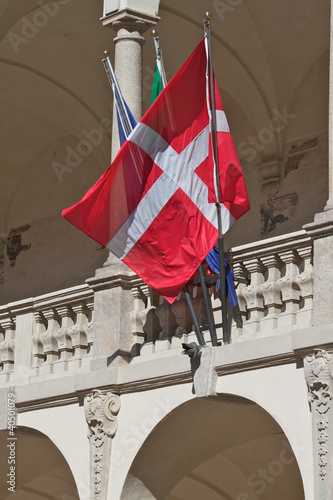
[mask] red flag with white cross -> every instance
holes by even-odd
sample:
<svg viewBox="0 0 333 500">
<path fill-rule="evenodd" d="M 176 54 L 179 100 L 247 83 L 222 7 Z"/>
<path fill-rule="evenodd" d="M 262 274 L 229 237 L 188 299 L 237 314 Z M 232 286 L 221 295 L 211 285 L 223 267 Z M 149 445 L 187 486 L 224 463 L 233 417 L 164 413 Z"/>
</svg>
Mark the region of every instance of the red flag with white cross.
<svg viewBox="0 0 333 500">
<path fill-rule="evenodd" d="M 214 164 L 210 136 L 210 118 L 211 114 L 208 88 L 207 56 L 203 40 L 158 97 L 128 137 L 111 166 L 77 204 L 62 211 L 68 221 L 116 255 L 146 282 L 151 287 L 172 303 L 217 241 L 218 229 L 214 175 Z M 249 210 L 249 202 L 244 180 L 217 87 L 215 82 L 216 114 L 222 220 L 222 232 L 226 232 L 235 221 Z"/>
</svg>

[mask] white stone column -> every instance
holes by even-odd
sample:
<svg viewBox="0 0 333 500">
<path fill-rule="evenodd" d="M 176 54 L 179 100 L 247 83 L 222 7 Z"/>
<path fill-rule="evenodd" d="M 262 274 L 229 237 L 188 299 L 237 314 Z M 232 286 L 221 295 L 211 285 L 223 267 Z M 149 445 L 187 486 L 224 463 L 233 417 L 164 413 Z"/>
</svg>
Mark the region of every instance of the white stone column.
<svg viewBox="0 0 333 500">
<path fill-rule="evenodd" d="M 155 13 L 157 11 L 159 2 L 153 1 L 147 2 L 146 11 L 139 12 L 131 8 L 132 0 L 121 1 L 121 7 L 125 7 L 108 13 L 106 9 L 112 9 L 112 2 L 105 0 L 104 5 L 104 16 L 102 20 L 104 26 L 110 26 L 116 31 L 115 44 L 115 71 L 118 83 L 124 98 L 134 117 L 138 122 L 142 116 L 142 103 L 143 99 L 142 80 L 142 48 L 145 41 L 142 35 L 145 31 L 156 24 L 159 19 Z M 114 110 L 113 116 L 112 137 L 112 146 L 111 157 L 113 161 L 119 149 L 119 142 L 117 120 L 115 109 Z"/>
</svg>

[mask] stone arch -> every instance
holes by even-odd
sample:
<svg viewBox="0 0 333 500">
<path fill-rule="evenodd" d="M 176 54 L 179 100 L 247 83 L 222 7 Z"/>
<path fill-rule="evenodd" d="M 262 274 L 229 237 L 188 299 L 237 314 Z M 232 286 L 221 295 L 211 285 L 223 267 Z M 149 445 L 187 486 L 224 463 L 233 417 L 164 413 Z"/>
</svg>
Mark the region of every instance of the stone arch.
<svg viewBox="0 0 333 500">
<path fill-rule="evenodd" d="M 210 500 L 222 499 L 227 500 L 277 500 L 281 498 L 288 500 L 301 500 L 305 498 L 302 480 L 297 461 L 286 436 L 280 426 L 267 411 L 253 401 L 237 396 L 220 394 L 213 398 L 198 398 L 185 402 L 167 415 L 147 438 L 131 465 L 121 496 L 122 500 L 146 499 L 165 500 L 205 499 Z"/>
<path fill-rule="evenodd" d="M 2 472 L 0 482 L 0 495 L 3 500 L 10 499 L 14 492 L 7 489 L 12 485 L 7 483 L 8 477 L 13 480 L 16 500 L 28 500 L 38 498 L 44 498 L 50 500 L 79 500 L 79 495 L 71 469 L 64 457 L 57 447 L 45 434 L 30 427 L 18 426 L 15 430 L 15 436 L 11 438 L 6 430 L 0 431 L 0 439 L 2 452 L 0 458 L 0 468 Z M 8 443 L 13 443 L 11 456 L 9 452 Z M 11 464 L 7 463 L 10 456 Z M 12 476 L 6 475 L 12 471 Z M 10 466 L 14 468 L 10 472 Z"/>
</svg>

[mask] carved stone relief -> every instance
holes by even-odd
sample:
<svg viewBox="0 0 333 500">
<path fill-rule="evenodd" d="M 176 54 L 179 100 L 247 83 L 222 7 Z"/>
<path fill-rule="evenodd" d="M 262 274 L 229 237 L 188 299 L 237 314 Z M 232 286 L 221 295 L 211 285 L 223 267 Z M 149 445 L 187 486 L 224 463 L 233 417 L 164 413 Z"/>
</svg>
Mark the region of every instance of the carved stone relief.
<svg viewBox="0 0 333 500">
<path fill-rule="evenodd" d="M 89 429 L 88 436 L 90 443 L 90 477 L 91 499 L 96 500 L 106 500 L 107 496 L 108 482 L 110 463 L 112 439 L 116 432 L 118 423 L 117 420 L 117 415 L 120 409 L 120 398 L 116 395 L 112 393 L 93 389 L 92 393 L 87 395 L 84 402 L 85 414 Z"/>
<path fill-rule="evenodd" d="M 308 399 L 311 407 L 313 426 L 313 437 L 315 457 L 315 486 L 317 490 L 318 497 L 322 498 L 327 494 L 328 499 L 331 486 L 332 478 L 330 463 L 332 462 L 331 452 L 332 446 L 331 442 L 332 410 L 333 385 L 332 372 L 332 354 L 322 349 L 316 349 L 314 353 L 306 357 L 304 365 L 306 381 L 308 386 Z"/>
</svg>

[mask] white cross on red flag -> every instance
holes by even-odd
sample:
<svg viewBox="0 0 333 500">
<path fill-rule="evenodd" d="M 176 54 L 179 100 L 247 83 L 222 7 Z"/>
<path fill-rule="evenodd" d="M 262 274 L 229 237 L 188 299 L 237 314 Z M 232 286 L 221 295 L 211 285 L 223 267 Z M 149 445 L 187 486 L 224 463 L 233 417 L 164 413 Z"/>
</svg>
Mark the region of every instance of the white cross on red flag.
<svg viewBox="0 0 333 500">
<path fill-rule="evenodd" d="M 214 175 L 214 165 L 211 142 L 210 107 L 206 48 L 203 40 L 154 102 L 126 140 L 112 164 L 95 184 L 76 205 L 63 210 L 63 215 L 68 221 L 116 255 L 150 286 L 172 303 L 217 241 L 218 229 Z M 242 172 L 233 143 L 217 86 L 214 80 L 215 93 L 222 230 L 224 234 L 234 222 L 249 210 L 250 206 Z"/>
</svg>

